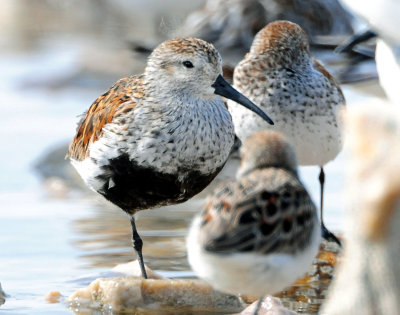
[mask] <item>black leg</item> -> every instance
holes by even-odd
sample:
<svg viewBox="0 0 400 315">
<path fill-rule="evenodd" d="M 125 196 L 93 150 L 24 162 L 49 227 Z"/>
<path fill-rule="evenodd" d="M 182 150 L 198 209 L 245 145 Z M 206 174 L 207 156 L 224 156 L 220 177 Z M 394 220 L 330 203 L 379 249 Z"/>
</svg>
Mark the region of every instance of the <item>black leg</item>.
<svg viewBox="0 0 400 315">
<path fill-rule="evenodd" d="M 323 212 L 324 194 L 325 174 L 322 166 L 320 169 L 319 180 L 321 189 L 320 200 L 320 211 L 321 229 L 322 237 L 327 240 L 330 241 L 336 242 L 340 247 L 341 245 L 341 241 L 331 232 L 325 227 L 323 220 Z"/>
<path fill-rule="evenodd" d="M 325 174 L 323 168 L 324 167 L 320 167 L 320 171 L 319 178 L 318 177 L 320 184 L 320 217 L 321 223 L 323 226 L 323 212 L 324 194 Z"/>
<path fill-rule="evenodd" d="M 260 297 L 260 298 L 257 303 L 256 308 L 254 312 L 254 315 L 258 315 L 258 313 L 261 307 L 264 297 Z"/>
<path fill-rule="evenodd" d="M 147 276 L 145 268 L 142 254 L 142 250 L 143 242 L 138 233 L 136 228 L 134 216 L 131 216 L 130 220 L 131 224 L 132 232 L 132 240 L 133 246 L 137 254 L 139 263 L 141 270 L 143 278 L 147 279 Z"/>
</svg>

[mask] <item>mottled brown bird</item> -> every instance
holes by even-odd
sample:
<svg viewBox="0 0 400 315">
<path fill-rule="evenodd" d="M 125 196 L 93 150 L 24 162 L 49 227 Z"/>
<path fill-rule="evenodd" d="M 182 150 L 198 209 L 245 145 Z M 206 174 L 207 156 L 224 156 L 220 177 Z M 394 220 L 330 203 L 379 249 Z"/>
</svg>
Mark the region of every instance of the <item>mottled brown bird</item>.
<svg viewBox="0 0 400 315">
<path fill-rule="evenodd" d="M 188 259 L 194 271 L 218 290 L 235 294 L 244 294 L 261 297 L 267 294 L 277 293 L 292 283 L 309 269 L 318 249 L 321 235 L 315 206 L 297 174 L 297 164 L 293 148 L 280 133 L 269 131 L 261 131 L 247 138 L 241 149 L 242 161 L 237 174 L 237 180 L 220 185 L 207 200 L 204 210 L 194 219 L 187 240 Z"/>
<path fill-rule="evenodd" d="M 299 165 L 320 165 L 321 204 L 321 226 L 325 238 L 341 243 L 331 232 L 327 230 L 323 222 L 323 195 L 325 176 L 323 166 L 338 155 L 342 147 L 339 113 L 345 106 L 345 99 L 340 87 L 330 73 L 323 67 L 321 63 L 310 55 L 308 37 L 301 27 L 294 23 L 286 21 L 276 21 L 264 27 L 255 37 L 249 52 L 234 70 L 234 85 L 238 90 L 271 114 L 275 121 L 275 125 L 273 129 L 284 134 L 295 149 Z M 235 126 L 235 132 L 242 142 L 250 135 L 260 130 L 271 129 L 268 125 L 250 113 L 244 111 L 229 100 L 228 104 Z"/>
<path fill-rule="evenodd" d="M 142 255 L 142 243 L 135 226 L 134 214 L 139 210 L 184 202 L 205 188 L 224 166 L 234 142 L 234 130 L 231 117 L 224 103 L 218 94 L 236 101 L 256 112 L 271 123 L 269 117 L 250 101 L 235 90 L 222 78 L 221 57 L 212 45 L 202 40 L 193 38 L 184 38 L 164 42 L 157 47 L 150 56 L 143 74 L 121 79 L 114 86 L 95 101 L 81 120 L 67 155 L 87 185 L 130 215 L 134 247 L 137 252 L 143 276 L 146 277 Z"/>
</svg>

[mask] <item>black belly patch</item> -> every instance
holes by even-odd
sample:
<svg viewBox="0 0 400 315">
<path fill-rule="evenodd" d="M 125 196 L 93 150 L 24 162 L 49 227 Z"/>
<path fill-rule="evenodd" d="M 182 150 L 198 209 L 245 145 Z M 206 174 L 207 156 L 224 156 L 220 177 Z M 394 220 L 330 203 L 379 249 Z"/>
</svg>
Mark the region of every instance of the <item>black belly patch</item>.
<svg viewBox="0 0 400 315">
<path fill-rule="evenodd" d="M 101 190 L 97 191 L 107 199 L 127 212 L 133 214 L 139 210 L 184 202 L 195 195 L 200 192 L 210 183 L 223 167 L 223 165 L 212 174 L 205 175 L 196 170 L 180 170 L 179 174 L 167 174 L 159 172 L 152 168 L 141 166 L 135 162 L 130 160 L 128 155 L 124 154 L 119 157 L 109 161 L 110 164 L 102 167 L 104 173 L 95 178 L 105 182 Z"/>
</svg>

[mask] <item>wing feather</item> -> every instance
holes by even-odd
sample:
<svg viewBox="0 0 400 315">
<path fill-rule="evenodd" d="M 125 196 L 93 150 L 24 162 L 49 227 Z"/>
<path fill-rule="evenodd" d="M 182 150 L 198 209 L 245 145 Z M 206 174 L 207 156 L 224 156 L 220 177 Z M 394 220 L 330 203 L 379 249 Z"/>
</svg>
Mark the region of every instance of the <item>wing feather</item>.
<svg viewBox="0 0 400 315">
<path fill-rule="evenodd" d="M 122 113 L 126 113 L 133 110 L 137 104 L 135 101 L 137 101 L 144 97 L 144 88 L 143 81 L 141 76 L 131 76 L 119 80 L 106 92 L 97 98 L 78 123 L 76 135 L 70 145 L 66 156 L 80 161 L 89 156 L 89 148 L 90 144 L 96 142 L 101 136 L 105 125 L 112 122 L 115 117 Z"/>
<path fill-rule="evenodd" d="M 207 251 L 228 254 L 251 251 L 265 254 L 278 251 L 282 253 L 292 253 L 294 249 L 301 249 L 307 245 L 315 223 L 315 215 L 316 209 L 309 195 L 298 179 L 283 170 L 267 169 L 254 175 L 250 174 L 238 182 L 220 187 L 208 200 L 202 217 L 208 219 L 203 222 L 203 229 L 206 229 L 202 241 Z"/>
</svg>

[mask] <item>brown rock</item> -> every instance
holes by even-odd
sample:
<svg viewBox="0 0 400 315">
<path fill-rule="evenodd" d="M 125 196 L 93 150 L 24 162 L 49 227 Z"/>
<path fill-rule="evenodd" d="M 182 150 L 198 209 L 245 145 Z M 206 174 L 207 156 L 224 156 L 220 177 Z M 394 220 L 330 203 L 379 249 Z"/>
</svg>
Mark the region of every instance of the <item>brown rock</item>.
<svg viewBox="0 0 400 315">
<path fill-rule="evenodd" d="M 298 313 L 289 310 L 284 307 L 278 298 L 270 297 L 272 296 L 268 296 L 264 298 L 260 308 L 258 311 L 258 315 L 294 315 Z M 259 301 L 256 301 L 253 303 L 240 313 L 240 315 L 253 315 L 256 309 L 258 302 Z"/>
<path fill-rule="evenodd" d="M 0 285 L 0 305 L 5 303 L 6 297 L 6 295 L 1 286 L 1 282 Z"/>
<path fill-rule="evenodd" d="M 141 309 L 148 309 L 170 311 L 174 313 L 195 312 L 239 312 L 244 306 L 239 298 L 221 293 L 214 290 L 207 284 L 201 280 L 183 279 L 145 279 L 134 277 L 118 277 L 109 279 L 101 278 L 94 280 L 87 288 L 79 289 L 66 300 L 71 308 L 80 310 L 93 308 L 100 309 L 111 309 L 115 312 L 126 312 Z"/>
<path fill-rule="evenodd" d="M 46 293 L 45 299 L 47 302 L 51 304 L 58 303 L 60 302 L 61 294 L 59 291 L 52 291 L 47 294 Z"/>
</svg>

